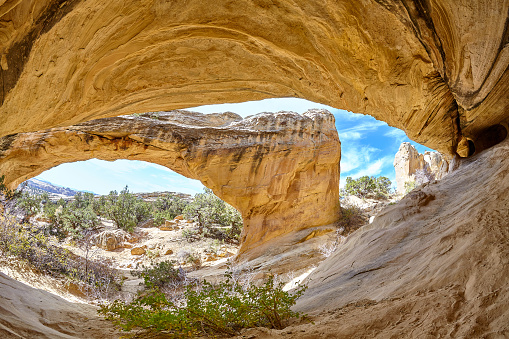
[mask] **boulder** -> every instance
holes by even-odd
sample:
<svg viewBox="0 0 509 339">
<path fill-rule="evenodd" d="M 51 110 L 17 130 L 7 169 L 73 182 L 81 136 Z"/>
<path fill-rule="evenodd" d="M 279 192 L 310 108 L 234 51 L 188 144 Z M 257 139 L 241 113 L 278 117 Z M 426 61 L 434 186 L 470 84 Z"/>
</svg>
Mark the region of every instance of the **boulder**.
<svg viewBox="0 0 509 339">
<path fill-rule="evenodd" d="M 172 231 L 176 229 L 178 229 L 178 225 L 176 222 L 172 221 L 166 220 L 164 225 L 162 225 L 158 228 L 161 230 L 164 231 Z"/>
<path fill-rule="evenodd" d="M 98 247 L 104 249 L 108 251 L 112 251 L 116 249 L 124 247 L 124 243 L 129 237 L 128 233 L 122 230 L 108 230 L 100 232 L 92 237 L 92 243 Z"/>
<path fill-rule="evenodd" d="M 142 255 L 146 254 L 146 246 L 139 246 L 131 248 L 131 255 Z"/>
<path fill-rule="evenodd" d="M 154 220 L 155 219 L 151 218 L 147 220 L 142 222 L 139 225 L 138 223 L 138 227 L 143 228 L 149 228 L 154 227 Z"/>
</svg>

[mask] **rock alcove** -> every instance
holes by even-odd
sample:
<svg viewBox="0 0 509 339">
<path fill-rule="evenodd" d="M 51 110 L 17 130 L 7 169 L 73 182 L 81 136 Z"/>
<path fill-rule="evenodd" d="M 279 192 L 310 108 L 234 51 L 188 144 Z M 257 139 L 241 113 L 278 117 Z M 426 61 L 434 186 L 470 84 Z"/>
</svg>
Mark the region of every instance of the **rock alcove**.
<svg viewBox="0 0 509 339">
<path fill-rule="evenodd" d="M 345 246 L 317 268 L 310 287 L 297 307 L 301 310 L 320 312 L 326 308 L 340 311 L 301 336 L 343 335 L 347 337 L 508 337 L 508 194 L 508 142 L 505 136 L 509 119 L 509 2 L 482 0 L 377 0 L 355 1 L 217 0 L 212 3 L 200 0 L 109 0 L 0 0 L 0 134 L 4 152 L 24 133 L 38 133 L 38 139 L 45 140 L 43 133 L 67 126 L 86 126 L 94 119 L 163 110 L 167 111 L 206 104 L 254 100 L 273 97 L 297 97 L 369 115 L 405 131 L 409 138 L 442 153 L 458 172 L 409 196 L 349 240 Z M 60 303 L 3 279 L 2 305 L 13 312 L 2 317 L 6 335 L 52 337 L 84 336 L 84 321 L 69 325 L 70 319 L 78 319 L 76 306 L 62 306 L 71 316 L 64 320 L 49 320 L 47 307 Z M 7 169 L 12 182 L 31 175 L 24 165 L 42 169 L 45 165 L 30 163 L 30 152 L 12 154 Z M 140 160 L 144 151 L 164 152 L 156 145 L 112 134 L 106 147 L 119 152 L 138 146 Z M 69 143 L 64 133 L 47 150 Z M 87 137 L 100 144 L 100 134 Z M 83 146 L 87 142 L 76 137 L 73 141 Z M 252 199 L 239 199 L 236 208 Z M 255 246 L 257 238 L 245 241 Z M 240 158 L 254 157 L 255 151 Z M 78 160 L 72 153 L 67 161 Z M 472 159 L 457 161 L 459 156 Z"/>
</svg>

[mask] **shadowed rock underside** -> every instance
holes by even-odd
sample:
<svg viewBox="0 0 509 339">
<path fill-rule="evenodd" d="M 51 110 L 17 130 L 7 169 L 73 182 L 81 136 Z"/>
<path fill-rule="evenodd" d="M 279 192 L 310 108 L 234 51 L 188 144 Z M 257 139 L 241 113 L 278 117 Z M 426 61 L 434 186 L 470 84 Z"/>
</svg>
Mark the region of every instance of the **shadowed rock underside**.
<svg viewBox="0 0 509 339">
<path fill-rule="evenodd" d="M 360 113 L 369 114 L 405 131 L 411 139 L 447 155 L 468 155 L 468 137 L 474 144 L 489 127 L 508 120 L 509 2 L 485 0 L 436 1 L 384 0 L 355 1 L 217 0 L 212 5 L 201 0 L 139 0 L 135 1 L 63 0 L 0 0 L 0 75 L 2 86 L 0 93 L 0 136 L 73 124 L 97 118 L 197 106 L 203 104 L 244 101 L 272 97 L 299 97 Z"/>
</svg>

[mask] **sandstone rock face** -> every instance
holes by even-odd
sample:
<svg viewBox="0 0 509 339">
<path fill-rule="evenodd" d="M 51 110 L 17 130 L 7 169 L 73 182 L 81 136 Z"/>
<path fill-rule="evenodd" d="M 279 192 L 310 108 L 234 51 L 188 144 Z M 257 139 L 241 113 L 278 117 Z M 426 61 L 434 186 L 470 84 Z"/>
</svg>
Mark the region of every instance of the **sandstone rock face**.
<svg viewBox="0 0 509 339">
<path fill-rule="evenodd" d="M 397 203 L 386 208 L 372 223 L 356 231 L 328 258 L 311 273 L 307 281 L 309 287 L 295 305 L 295 311 L 326 314 L 327 310 L 338 310 L 324 321 L 317 321 L 303 333 L 298 328 L 292 329 L 296 338 L 333 337 L 339 332 L 343 338 L 410 338 L 422 336 L 457 338 L 503 336 L 509 332 L 509 292 L 509 227 L 509 139 L 461 164 L 459 169 L 435 183 L 413 191 Z M 373 318 L 378 325 L 373 327 Z"/>
<path fill-rule="evenodd" d="M 97 158 L 105 160 L 126 159 L 149 161 L 165 166 L 187 177 L 199 180 L 217 195 L 240 211 L 244 221 L 241 253 L 277 236 L 301 229 L 334 223 L 339 217 L 339 173 L 340 145 L 333 115 L 326 110 L 310 110 L 302 115 L 290 112 L 264 113 L 244 119 L 232 113 L 211 116 L 192 112 L 181 111 L 149 113 L 138 116 L 125 116 L 96 120 L 64 128 L 56 128 L 39 132 L 11 135 L 0 139 L 0 173 L 6 173 L 6 181 L 14 188 L 21 182 L 61 163 Z"/>
<path fill-rule="evenodd" d="M 383 0 L 325 2 L 304 0 L 217 0 L 212 3 L 201 0 L 109 0 L 19 0 L 0 2 L 0 76 L 3 84 L 0 94 L 0 136 L 75 124 L 88 120 L 125 114 L 184 108 L 204 104 L 247 101 L 271 97 L 299 97 L 360 113 L 366 113 L 404 130 L 411 139 L 447 155 L 470 155 L 468 138 L 475 143 L 489 127 L 509 120 L 509 93 L 508 2 L 484 0 L 435 1 Z"/>
<path fill-rule="evenodd" d="M 430 179 L 433 180 L 439 180 L 448 173 L 449 164 L 442 156 L 440 153 L 427 151 L 423 154 L 420 154 L 408 141 L 401 144 L 399 149 L 395 156 L 394 165 L 396 174 L 397 192 L 399 194 L 405 194 L 405 182 L 416 181 L 416 173 L 419 171 Z"/>
</svg>

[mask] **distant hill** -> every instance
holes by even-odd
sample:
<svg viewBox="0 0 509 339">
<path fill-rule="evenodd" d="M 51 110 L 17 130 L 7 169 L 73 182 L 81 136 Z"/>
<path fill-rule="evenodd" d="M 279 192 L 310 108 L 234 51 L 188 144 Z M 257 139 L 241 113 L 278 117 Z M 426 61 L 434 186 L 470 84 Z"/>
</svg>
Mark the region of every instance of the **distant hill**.
<svg viewBox="0 0 509 339">
<path fill-rule="evenodd" d="M 27 187 L 26 185 L 25 191 L 36 193 L 40 193 L 45 192 L 49 193 L 51 198 L 69 198 L 73 197 L 76 193 L 81 192 L 88 192 L 86 191 L 74 190 L 70 188 L 64 187 L 50 183 L 50 182 L 38 179 L 33 178 L 26 181 Z M 96 194 L 92 192 L 91 193 Z"/>
</svg>

